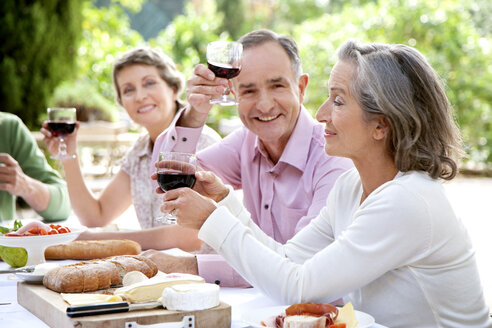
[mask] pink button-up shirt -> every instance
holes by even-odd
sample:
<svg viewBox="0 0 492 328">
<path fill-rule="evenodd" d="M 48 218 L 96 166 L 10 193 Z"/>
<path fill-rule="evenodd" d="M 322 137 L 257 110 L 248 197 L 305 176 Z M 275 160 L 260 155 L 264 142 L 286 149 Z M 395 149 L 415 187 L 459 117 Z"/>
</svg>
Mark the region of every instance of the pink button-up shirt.
<svg viewBox="0 0 492 328">
<path fill-rule="evenodd" d="M 323 125 L 315 121 L 304 107 L 302 108 L 294 130 L 277 164 L 271 162 L 261 142 L 256 135 L 244 127 L 233 132 L 220 142 L 198 152 L 197 156 L 200 166 L 215 173 L 226 183 L 243 190 L 244 204 L 256 224 L 266 233 L 279 242 L 284 243 L 317 216 L 326 202 L 327 196 L 339 175 L 349 168 L 353 167 L 353 163 L 348 159 L 328 156 L 324 150 Z M 208 282 L 220 282 L 220 286 L 248 286 L 246 282 L 216 254 L 197 254 L 199 274 Z M 169 150 L 194 153 L 201 129 L 178 127 L 173 124 L 162 134 L 157 139 L 154 146 L 153 158 L 156 162 L 158 151 Z"/>
</svg>

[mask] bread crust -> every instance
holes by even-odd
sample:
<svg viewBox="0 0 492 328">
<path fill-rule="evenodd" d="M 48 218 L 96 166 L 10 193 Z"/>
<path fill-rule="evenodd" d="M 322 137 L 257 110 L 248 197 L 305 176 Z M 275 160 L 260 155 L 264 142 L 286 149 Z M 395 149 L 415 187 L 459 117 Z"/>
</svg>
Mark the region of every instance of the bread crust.
<svg viewBox="0 0 492 328">
<path fill-rule="evenodd" d="M 120 277 L 121 275 L 122 279 L 127 272 L 135 271 L 139 271 L 145 274 L 149 278 L 153 276 L 157 273 L 157 266 L 152 262 L 147 259 L 144 260 L 144 257 L 138 256 L 126 255 L 128 256 L 118 256 L 112 257 L 108 260 L 115 264 L 118 268 L 120 272 Z"/>
<path fill-rule="evenodd" d="M 61 266 L 50 271 L 44 276 L 43 281 L 44 286 L 57 292 L 70 293 L 85 292 L 119 286 L 121 285 L 123 277 L 127 272 L 134 271 L 140 271 L 150 278 L 156 274 L 158 270 L 156 265 L 151 261 L 141 256 L 131 255 L 110 257 L 102 260 L 94 260 L 68 265 Z"/>
<path fill-rule="evenodd" d="M 138 255 L 141 251 L 141 245 L 134 241 L 123 239 L 111 239 L 107 240 L 78 240 L 72 241 L 66 244 L 50 246 L 45 250 L 45 258 L 49 260 L 75 259 L 76 260 L 87 260 L 103 258 L 120 255 Z"/>
</svg>

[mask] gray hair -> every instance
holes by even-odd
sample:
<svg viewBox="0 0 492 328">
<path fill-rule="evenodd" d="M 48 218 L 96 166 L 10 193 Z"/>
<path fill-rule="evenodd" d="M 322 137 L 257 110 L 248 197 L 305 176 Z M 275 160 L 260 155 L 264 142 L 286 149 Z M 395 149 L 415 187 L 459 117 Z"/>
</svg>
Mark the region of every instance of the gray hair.
<svg viewBox="0 0 492 328">
<path fill-rule="evenodd" d="M 121 105 L 121 92 L 118 86 L 117 78 L 122 69 L 126 67 L 138 64 L 152 66 L 156 68 L 161 79 L 166 82 L 168 86 L 175 89 L 178 100 L 176 102 L 176 112 L 185 105 L 178 98 L 184 89 L 184 75 L 178 71 L 175 64 L 172 59 L 157 49 L 143 47 L 139 47 L 128 51 L 119 56 L 115 61 L 113 68 L 113 85 L 115 90 L 116 100 Z"/>
<path fill-rule="evenodd" d="M 368 120 L 375 116 L 384 116 L 391 128 L 390 136 L 387 141 L 389 151 L 394 157 L 396 168 L 403 172 L 412 170 L 425 171 L 433 178 L 453 179 L 458 171 L 456 162 L 463 154 L 461 136 L 453 118 L 452 109 L 438 76 L 422 54 L 415 49 L 402 44 L 360 44 L 354 41 L 347 41 L 338 50 L 338 60 L 353 62 L 356 66 L 355 78 L 351 85 L 351 90 L 364 112 L 364 118 Z"/>
<path fill-rule="evenodd" d="M 243 45 L 243 49 L 246 49 L 261 45 L 261 44 L 272 41 L 277 43 L 284 49 L 288 56 L 291 62 L 292 70 L 297 81 L 299 79 L 302 73 L 302 66 L 298 48 L 294 39 L 288 36 L 284 35 L 280 35 L 270 30 L 266 29 L 260 29 L 248 33 L 242 36 L 238 41 Z"/>
</svg>

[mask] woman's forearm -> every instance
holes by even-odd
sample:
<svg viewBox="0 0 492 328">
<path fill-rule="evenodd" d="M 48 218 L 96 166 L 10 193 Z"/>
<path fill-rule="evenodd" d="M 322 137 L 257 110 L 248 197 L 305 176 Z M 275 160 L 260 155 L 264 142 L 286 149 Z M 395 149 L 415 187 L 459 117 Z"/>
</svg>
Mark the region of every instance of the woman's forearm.
<svg viewBox="0 0 492 328">
<path fill-rule="evenodd" d="M 128 239 L 139 243 L 143 250 L 150 249 L 155 249 L 160 250 L 172 248 L 179 248 L 185 251 L 195 251 L 201 249 L 202 243 L 197 236 L 198 232 L 195 230 L 183 228 L 177 225 L 168 225 L 149 229 L 133 231 L 96 232 L 87 231 L 80 235 L 78 239 L 81 240 L 117 239 Z"/>
<path fill-rule="evenodd" d="M 78 158 L 63 159 L 63 165 L 71 204 L 74 212 L 82 224 L 90 227 L 93 226 L 102 226 L 105 224 L 100 224 L 99 219 L 101 215 L 101 209 L 98 200 L 95 198 L 86 185 L 84 180 Z"/>
<path fill-rule="evenodd" d="M 77 158 L 69 159 L 63 161 L 69 195 L 73 210 L 83 225 L 90 227 L 101 227 L 106 225 L 121 214 L 131 205 L 131 198 L 129 188 L 129 179 L 126 173 L 121 172 L 117 174 L 103 191 L 100 196 L 96 198 L 89 189 L 84 181 L 80 165 Z"/>
</svg>

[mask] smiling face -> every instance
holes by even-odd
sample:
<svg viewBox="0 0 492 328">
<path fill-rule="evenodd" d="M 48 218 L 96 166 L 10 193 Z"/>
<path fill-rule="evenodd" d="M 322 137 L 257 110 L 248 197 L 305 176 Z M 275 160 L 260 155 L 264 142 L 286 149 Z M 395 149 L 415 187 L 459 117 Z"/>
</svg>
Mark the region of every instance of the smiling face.
<svg viewBox="0 0 492 328">
<path fill-rule="evenodd" d="M 282 152 L 296 124 L 308 79 L 306 75 L 302 75 L 298 82 L 292 71 L 291 61 L 283 48 L 275 42 L 267 42 L 260 45 L 245 49 L 243 53 L 241 74 L 233 80 L 233 86 L 239 100 L 238 113 L 243 123 L 247 128 L 258 136 L 270 154 Z"/>
<path fill-rule="evenodd" d="M 363 115 L 363 111 L 350 90 L 350 86 L 355 74 L 355 68 L 354 63 L 339 61 L 334 67 L 331 73 L 328 85 L 330 92 L 330 96 L 322 105 L 317 112 L 316 117 L 318 121 L 325 124 L 325 150 L 327 154 L 334 156 L 339 156 L 351 158 L 354 162 L 368 157 L 366 155 L 374 150 L 374 146 L 381 138 L 381 130 L 379 126 L 379 119 L 364 120 Z"/>
<path fill-rule="evenodd" d="M 154 134 L 158 134 L 168 127 L 172 120 L 175 114 L 177 96 L 175 90 L 168 85 L 160 76 L 156 67 L 148 65 L 139 64 L 135 64 L 123 68 L 117 75 L 117 85 L 120 91 L 121 97 L 121 105 L 125 108 L 132 120 L 146 128 L 149 132 L 152 138 Z"/>
</svg>

